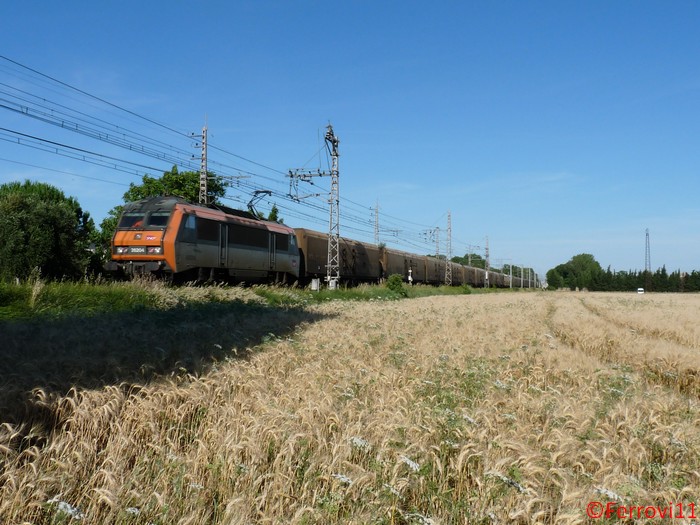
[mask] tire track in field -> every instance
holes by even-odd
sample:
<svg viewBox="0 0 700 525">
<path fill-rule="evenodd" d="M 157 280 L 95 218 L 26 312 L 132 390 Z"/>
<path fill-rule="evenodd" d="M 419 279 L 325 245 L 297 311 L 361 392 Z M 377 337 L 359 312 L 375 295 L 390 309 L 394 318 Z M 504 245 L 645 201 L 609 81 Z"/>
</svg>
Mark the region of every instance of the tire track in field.
<svg viewBox="0 0 700 525">
<path fill-rule="evenodd" d="M 646 337 L 678 345 L 689 349 L 694 350 L 699 348 L 697 342 L 689 337 L 685 337 L 680 333 L 670 330 L 663 330 L 641 326 L 637 323 L 631 322 L 626 322 L 611 316 L 605 313 L 603 309 L 584 300 L 586 299 L 581 299 L 581 303 L 587 310 L 603 320 L 620 328 L 628 330 L 633 333 L 641 334 Z"/>
<path fill-rule="evenodd" d="M 591 316 L 587 319 L 573 308 L 571 312 L 560 311 L 561 306 L 555 301 L 550 302 L 547 323 L 554 335 L 565 344 L 604 363 L 617 366 L 623 364 L 641 375 L 648 383 L 667 387 L 689 397 L 700 398 L 700 369 L 696 366 L 697 358 L 688 354 L 697 352 L 697 348 L 686 341 L 678 341 L 676 337 L 663 337 L 667 332 L 656 330 L 645 331 L 605 315 L 599 309 L 580 298 L 579 302 L 582 308 L 582 312 Z M 557 314 L 573 316 L 574 321 L 563 318 L 557 319 Z M 664 348 L 665 344 L 672 348 Z"/>
</svg>

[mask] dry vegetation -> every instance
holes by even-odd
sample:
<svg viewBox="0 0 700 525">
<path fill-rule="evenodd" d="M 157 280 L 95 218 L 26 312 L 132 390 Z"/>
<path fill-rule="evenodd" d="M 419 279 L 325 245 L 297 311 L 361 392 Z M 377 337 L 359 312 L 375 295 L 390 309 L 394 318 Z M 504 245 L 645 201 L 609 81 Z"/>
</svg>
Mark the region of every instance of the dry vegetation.
<svg viewBox="0 0 700 525">
<path fill-rule="evenodd" d="M 670 502 L 700 503 L 700 357 L 700 296 L 550 293 L 510 293 L 367 302 L 337 302 L 301 308 L 275 309 L 256 305 L 242 297 L 233 309 L 221 304 L 204 331 L 199 311 L 179 311 L 179 321 L 166 316 L 163 328 L 150 326 L 162 340 L 156 353 L 130 352 L 128 362 L 99 363 L 105 347 L 115 349 L 114 337 L 96 322 L 93 354 L 79 353 L 80 364 L 37 365 L 43 375 L 29 374 L 34 364 L 26 362 L 5 385 L 31 386 L 23 411 L 13 410 L 0 428 L 0 523 L 66 523 L 72 521 L 121 524 L 376 523 L 587 523 L 586 502 L 619 500 L 628 505 L 666 505 Z M 69 351 L 71 344 L 56 343 L 57 330 L 69 330 L 61 323 L 40 330 L 53 330 L 43 352 Z M 38 353 L 21 345 L 27 331 L 10 333 L 10 347 L 40 360 Z M 128 323 L 117 336 L 136 349 L 141 339 L 130 337 Z M 142 378 L 143 368 L 155 367 L 156 372 Z M 22 395 L 17 389 L 5 401 Z"/>
</svg>

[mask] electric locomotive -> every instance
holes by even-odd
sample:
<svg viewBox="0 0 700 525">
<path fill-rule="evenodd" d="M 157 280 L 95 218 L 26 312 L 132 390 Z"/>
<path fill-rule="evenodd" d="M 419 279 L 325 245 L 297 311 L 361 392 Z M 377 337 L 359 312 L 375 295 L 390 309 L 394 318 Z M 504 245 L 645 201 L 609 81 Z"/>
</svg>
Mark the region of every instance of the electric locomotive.
<svg viewBox="0 0 700 525">
<path fill-rule="evenodd" d="M 299 277 L 299 254 L 294 230 L 280 223 L 260 220 L 249 213 L 221 206 L 198 206 L 176 197 L 152 197 L 125 205 L 112 241 L 112 261 L 107 264 L 107 270 L 124 272 L 128 275 L 141 274 L 153 274 L 183 280 L 227 280 L 252 282 L 265 281 L 292 282 Z"/>
</svg>

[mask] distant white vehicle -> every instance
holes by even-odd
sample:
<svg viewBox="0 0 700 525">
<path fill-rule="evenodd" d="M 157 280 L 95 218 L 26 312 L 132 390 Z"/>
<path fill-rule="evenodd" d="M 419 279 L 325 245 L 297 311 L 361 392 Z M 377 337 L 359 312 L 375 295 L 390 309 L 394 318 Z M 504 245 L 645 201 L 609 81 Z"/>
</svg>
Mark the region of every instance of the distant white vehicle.
<svg viewBox="0 0 700 525">
<path fill-rule="evenodd" d="M 644 288 L 638 288 L 637 291 L 638 294 L 644 294 L 645 292 Z"/>
</svg>

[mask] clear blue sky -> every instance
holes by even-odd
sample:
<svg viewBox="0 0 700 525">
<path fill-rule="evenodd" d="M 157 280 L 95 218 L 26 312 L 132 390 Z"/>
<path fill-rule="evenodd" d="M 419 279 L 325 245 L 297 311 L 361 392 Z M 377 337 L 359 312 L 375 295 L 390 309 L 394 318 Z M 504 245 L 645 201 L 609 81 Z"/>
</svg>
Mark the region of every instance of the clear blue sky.
<svg viewBox="0 0 700 525">
<path fill-rule="evenodd" d="M 258 205 L 262 211 L 277 203 L 287 224 L 327 230 L 327 213 L 283 200 L 289 168 L 328 168 L 326 155 L 317 155 L 328 121 L 340 139 L 341 235 L 373 241 L 373 206 L 379 202 L 381 241 L 408 251 L 434 252 L 434 244 L 421 242 L 421 231 L 439 226 L 444 240 L 448 209 L 452 213 L 453 255 L 465 254 L 468 244 L 484 247 L 488 235 L 492 259 L 533 266 L 540 274 L 580 253 L 592 253 L 603 266 L 618 270 L 644 269 L 645 229 L 650 228 L 652 268 L 700 269 L 700 146 L 700 2 L 575 2 L 251 1 L 52 2 L 32 1 L 2 3 L 3 56 L 129 111 L 122 111 L 0 59 L 0 98 L 15 104 L 20 96 L 55 110 L 61 106 L 84 113 L 84 119 L 159 141 L 156 149 L 175 152 L 184 160 L 199 153 L 185 135 L 200 131 L 206 117 L 210 141 L 209 168 L 226 175 L 253 174 L 230 192 L 232 206 L 247 201 L 253 188 L 271 188 L 276 194 Z M 133 153 L 0 107 L 0 147 L 0 183 L 27 178 L 52 183 L 74 197 L 99 221 L 119 202 L 128 182 L 139 182 L 138 171 L 158 175 L 173 163 Z M 12 142 L 18 132 L 142 165 L 129 174 Z"/>
</svg>

